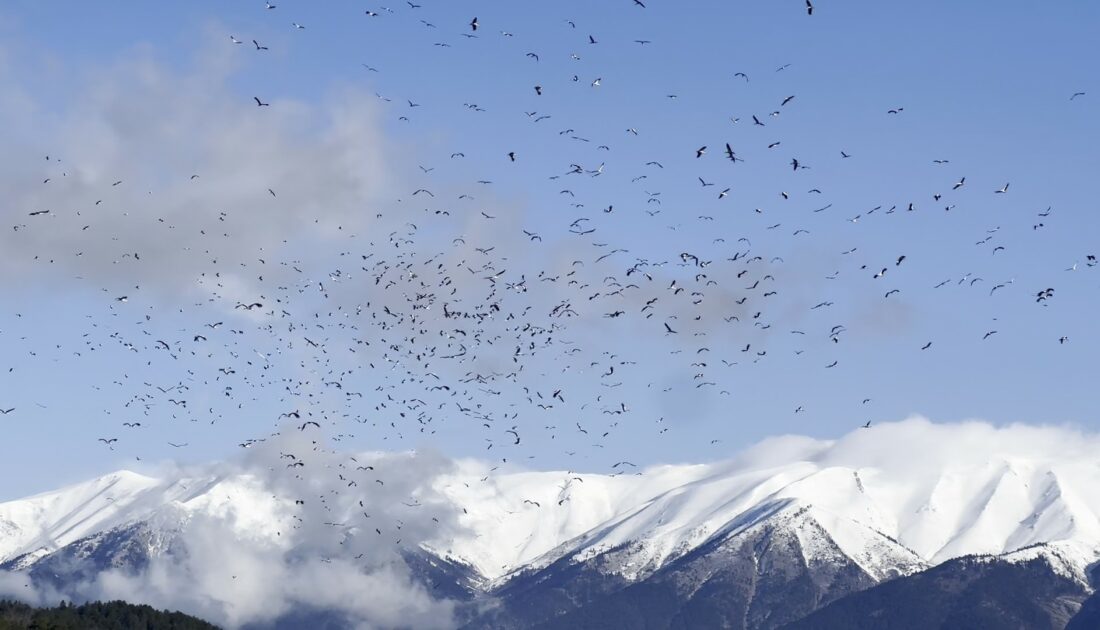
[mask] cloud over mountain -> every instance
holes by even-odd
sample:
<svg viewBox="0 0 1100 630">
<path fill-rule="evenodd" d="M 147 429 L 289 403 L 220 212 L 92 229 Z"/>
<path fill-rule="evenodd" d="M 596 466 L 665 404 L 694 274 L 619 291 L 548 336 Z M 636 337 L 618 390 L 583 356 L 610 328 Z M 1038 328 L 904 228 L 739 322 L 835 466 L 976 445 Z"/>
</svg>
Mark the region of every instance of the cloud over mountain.
<svg viewBox="0 0 1100 630">
<path fill-rule="evenodd" d="M 18 545 L 5 547 L 3 561 L 26 570 L 83 540 L 84 558 L 94 557 L 107 535 L 139 522 L 148 563 L 110 565 L 65 584 L 36 583 L 38 601 L 68 598 L 118 598 L 182 610 L 231 627 L 272 620 L 303 609 L 327 610 L 358 623 L 386 627 L 408 623 L 421 627 L 448 627 L 460 602 L 440 592 L 408 563 L 409 554 L 430 554 L 476 568 L 482 588 L 495 588 L 528 573 L 599 559 L 600 571 L 635 582 L 709 544 L 746 535 L 777 518 L 800 533 L 811 554 L 834 548 L 875 580 L 904 575 L 968 554 L 1003 554 L 1007 560 L 1036 558 L 1035 544 L 1051 549 L 1067 579 L 1082 583 L 1100 548 L 1100 468 L 1094 460 L 1100 436 L 1060 427 L 996 426 L 983 422 L 940 424 L 915 418 L 856 430 L 834 441 L 788 436 L 767 440 L 723 462 L 656 466 L 637 472 L 626 464 L 617 475 L 511 470 L 493 472 L 485 462 L 449 460 L 429 453 L 349 454 L 326 450 L 299 432 L 257 445 L 238 461 L 185 470 L 161 471 L 162 480 L 128 473 L 0 506 L 0 525 Z M 3 591 L 27 598 L 27 574 L 7 574 Z"/>
</svg>

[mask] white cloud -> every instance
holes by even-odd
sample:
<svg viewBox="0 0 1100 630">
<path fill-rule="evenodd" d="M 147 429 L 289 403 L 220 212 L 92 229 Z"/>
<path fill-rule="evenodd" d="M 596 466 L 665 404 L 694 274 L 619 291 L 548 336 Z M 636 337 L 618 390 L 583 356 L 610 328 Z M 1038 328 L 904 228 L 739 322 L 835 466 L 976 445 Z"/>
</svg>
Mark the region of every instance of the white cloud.
<svg viewBox="0 0 1100 630">
<path fill-rule="evenodd" d="M 412 575 L 401 554 L 417 549 L 429 538 L 456 526 L 455 507 L 431 489 L 430 481 L 453 468 L 450 461 L 429 453 L 361 454 L 356 456 L 324 450 L 295 430 L 294 434 L 258 445 L 239 461 L 176 470 L 168 477 L 196 490 L 195 499 L 185 495 L 154 513 L 150 521 L 157 530 L 170 532 L 167 541 L 159 540 L 147 566 L 137 570 L 127 566 L 98 573 L 93 578 L 54 589 L 20 573 L 0 574 L 0 592 L 40 605 L 54 605 L 60 600 L 121 600 L 190 613 L 228 628 L 273 621 L 288 613 L 315 610 L 344 616 L 354 627 L 399 627 L 444 628 L 453 626 L 454 602 L 432 596 Z M 305 463 L 302 467 L 288 468 L 287 461 Z"/>
</svg>

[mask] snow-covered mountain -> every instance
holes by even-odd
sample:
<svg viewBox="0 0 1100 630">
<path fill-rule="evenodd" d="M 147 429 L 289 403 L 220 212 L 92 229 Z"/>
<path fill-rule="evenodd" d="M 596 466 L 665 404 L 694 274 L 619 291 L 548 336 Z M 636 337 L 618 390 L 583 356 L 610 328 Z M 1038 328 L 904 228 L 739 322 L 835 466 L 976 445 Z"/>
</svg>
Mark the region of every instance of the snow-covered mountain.
<svg viewBox="0 0 1100 630">
<path fill-rule="evenodd" d="M 687 601 L 719 583 L 724 592 L 738 592 L 747 576 L 755 576 L 742 619 L 758 618 L 757 626 L 776 626 L 780 617 L 752 609 L 764 605 L 758 579 L 767 575 L 773 591 L 803 582 L 814 586 L 800 615 L 889 580 L 914 575 L 962 556 L 983 556 L 1000 563 L 1025 564 L 1039 560 L 1060 578 L 1090 593 L 1090 570 L 1100 557 L 1100 461 L 1089 438 L 1049 429 L 995 429 L 986 425 L 939 425 L 913 420 L 855 432 L 838 441 L 785 438 L 769 441 L 723 462 L 703 465 L 667 465 L 638 470 L 628 463 L 618 464 L 615 474 L 509 471 L 490 472 L 482 462 L 458 462 L 407 487 L 398 521 L 405 557 L 420 557 L 418 575 L 432 584 L 431 592 L 497 602 L 487 625 L 505 627 L 543 622 L 639 584 L 666 585 L 671 598 Z M 311 531 L 298 497 L 286 494 L 285 487 L 252 471 L 159 479 L 123 471 L 55 491 L 0 504 L 0 567 L 16 571 L 47 567 L 63 583 L 62 567 L 82 558 L 95 558 L 98 569 L 139 567 L 149 558 L 169 553 L 196 519 L 216 519 L 243 541 L 286 552 L 297 544 L 290 531 Z M 346 538 L 369 532 L 372 545 L 402 544 L 383 537 L 382 516 L 362 508 L 363 519 L 328 502 L 329 525 Z M 506 612 L 511 599 L 541 613 L 529 618 Z M 416 528 L 417 514 L 430 515 L 434 526 Z M 457 618 L 477 625 L 473 612 Z M 449 580 L 461 583 L 457 589 L 439 585 Z"/>
<path fill-rule="evenodd" d="M 92 536 L 138 524 L 146 525 L 168 534 L 180 530 L 193 514 L 220 516 L 233 512 L 238 520 L 240 536 L 273 538 L 280 508 L 285 508 L 287 501 L 273 497 L 258 479 L 247 475 L 225 478 L 156 479 L 128 471 L 120 471 L 62 489 L 0 504 L 0 565 L 17 568 L 24 568 L 57 551 Z"/>
<path fill-rule="evenodd" d="M 858 432 L 835 444 L 793 438 L 766 444 L 731 461 L 707 465 L 654 467 L 638 474 L 614 476 L 565 473 L 527 473 L 499 475 L 477 485 L 452 478 L 441 483 L 441 490 L 470 513 L 461 519 L 467 527 L 456 539 L 432 543 L 440 554 L 472 564 L 486 577 L 504 579 L 516 571 L 542 567 L 564 557 L 576 563 L 614 549 L 622 557 L 619 572 L 628 580 L 640 579 L 715 537 L 728 536 L 781 514 L 803 510 L 842 551 L 877 580 L 965 555 L 1006 554 L 1044 543 L 1065 551 L 1076 562 L 1072 568 L 1081 578 L 1100 550 L 1100 455 L 1072 453 L 1024 456 L 1015 451 L 996 452 L 995 442 L 957 459 L 948 445 L 923 453 L 918 445 L 908 454 L 898 447 L 919 420 Z"/>
</svg>

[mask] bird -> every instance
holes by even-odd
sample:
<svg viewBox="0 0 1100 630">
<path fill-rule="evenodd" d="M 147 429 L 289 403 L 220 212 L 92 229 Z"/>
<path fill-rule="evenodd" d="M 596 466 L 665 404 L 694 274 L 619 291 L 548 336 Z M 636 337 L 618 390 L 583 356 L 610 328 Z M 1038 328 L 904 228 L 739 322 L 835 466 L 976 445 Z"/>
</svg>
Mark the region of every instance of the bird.
<svg viewBox="0 0 1100 630">
<path fill-rule="evenodd" d="M 271 104 L 269 103 L 262 102 L 260 98 L 254 96 L 254 99 L 258 107 L 259 106 L 268 106 Z"/>
<path fill-rule="evenodd" d="M 478 19 L 479 18 L 475 17 L 470 21 L 469 26 L 470 26 L 472 31 L 477 31 L 479 24 Z"/>
<path fill-rule="evenodd" d="M 814 7 L 811 1 L 812 0 L 805 0 L 806 10 L 807 10 L 807 14 L 812 16 L 813 14 Z"/>
</svg>

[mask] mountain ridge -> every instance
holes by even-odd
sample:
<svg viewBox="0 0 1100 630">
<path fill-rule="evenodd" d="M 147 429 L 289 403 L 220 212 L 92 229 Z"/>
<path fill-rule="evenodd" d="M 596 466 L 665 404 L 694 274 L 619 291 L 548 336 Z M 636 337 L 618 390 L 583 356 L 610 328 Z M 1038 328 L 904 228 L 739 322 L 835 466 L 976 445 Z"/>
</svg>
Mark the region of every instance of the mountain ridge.
<svg viewBox="0 0 1100 630">
<path fill-rule="evenodd" d="M 472 627 L 524 627 L 604 620 L 662 601 L 652 618 L 674 626 L 694 615 L 720 625 L 760 628 L 790 624 L 858 594 L 889 583 L 922 583 L 924 575 L 947 563 L 983 591 L 987 574 L 1019 589 L 1025 578 L 1037 580 L 1038 593 L 1071 593 L 1074 604 L 1051 618 L 1058 620 L 1092 592 L 1100 552 L 1100 468 L 1086 449 L 1054 451 L 1049 440 L 996 441 L 1007 430 L 981 427 L 963 444 L 912 439 L 914 434 L 943 433 L 943 427 L 915 419 L 858 431 L 833 442 L 784 437 L 717 463 L 657 466 L 612 474 L 494 470 L 488 463 L 470 460 L 450 461 L 425 474 L 401 477 L 393 463 L 417 461 L 406 456 L 359 454 L 338 484 L 293 493 L 302 479 L 278 457 L 261 457 L 249 466 L 224 466 L 157 478 L 124 471 L 0 505 L 0 570 L 22 572 L 57 589 L 92 583 L 103 573 L 135 574 L 161 559 L 186 563 L 190 572 L 243 544 L 292 567 L 331 562 L 353 572 L 359 558 L 391 550 L 374 560 L 373 570 L 390 571 L 394 565 L 416 595 L 447 603 L 459 623 Z M 190 553 L 213 523 L 228 542 L 215 553 Z M 876 598 L 845 603 L 840 619 Z M 998 601 L 1008 616 L 1047 608 L 1016 608 Z M 896 592 L 912 599 L 912 590 L 898 586 Z M 360 480 L 370 489 L 349 491 Z M 784 613 L 780 601 L 793 602 Z"/>
</svg>

